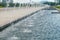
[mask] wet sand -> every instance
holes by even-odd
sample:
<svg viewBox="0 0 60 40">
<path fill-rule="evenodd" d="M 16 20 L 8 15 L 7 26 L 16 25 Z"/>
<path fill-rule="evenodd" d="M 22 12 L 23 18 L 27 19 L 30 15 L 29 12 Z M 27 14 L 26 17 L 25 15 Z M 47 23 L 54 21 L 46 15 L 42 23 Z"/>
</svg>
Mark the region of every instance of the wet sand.
<svg viewBox="0 0 60 40">
<path fill-rule="evenodd" d="M 31 13 L 43 8 L 45 7 L 25 7 L 27 8 L 23 7 L 21 8 L 1 8 L 0 11 L 0 26 L 2 26 L 11 22 L 18 19 L 19 18 L 21 18 L 27 15 L 31 14 Z"/>
</svg>

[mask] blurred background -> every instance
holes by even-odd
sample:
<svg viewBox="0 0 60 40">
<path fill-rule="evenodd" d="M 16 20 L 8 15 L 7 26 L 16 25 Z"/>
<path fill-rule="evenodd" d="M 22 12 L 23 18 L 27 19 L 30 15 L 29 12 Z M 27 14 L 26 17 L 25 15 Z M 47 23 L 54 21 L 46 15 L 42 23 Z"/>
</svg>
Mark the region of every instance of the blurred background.
<svg viewBox="0 0 60 40">
<path fill-rule="evenodd" d="M 25 7 L 29 6 L 30 7 L 35 6 L 39 6 L 47 4 L 48 5 L 53 6 L 60 5 L 60 0 L 0 0 L 0 7 Z"/>
</svg>

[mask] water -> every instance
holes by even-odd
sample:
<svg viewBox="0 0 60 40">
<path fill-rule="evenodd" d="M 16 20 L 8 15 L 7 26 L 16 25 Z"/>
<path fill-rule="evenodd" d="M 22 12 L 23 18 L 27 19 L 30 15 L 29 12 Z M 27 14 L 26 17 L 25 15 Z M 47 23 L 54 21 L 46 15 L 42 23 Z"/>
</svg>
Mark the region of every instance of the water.
<svg viewBox="0 0 60 40">
<path fill-rule="evenodd" d="M 13 24 L 2 32 L 0 32 L 0 40 L 60 40 L 60 14 L 52 14 L 52 12 L 58 12 L 58 11 L 54 9 L 53 11 L 51 7 L 51 9 L 49 8 L 51 10 L 43 9 L 45 10 L 41 10 L 33 15 L 21 21 L 20 21 L 17 23 L 13 25 Z"/>
</svg>

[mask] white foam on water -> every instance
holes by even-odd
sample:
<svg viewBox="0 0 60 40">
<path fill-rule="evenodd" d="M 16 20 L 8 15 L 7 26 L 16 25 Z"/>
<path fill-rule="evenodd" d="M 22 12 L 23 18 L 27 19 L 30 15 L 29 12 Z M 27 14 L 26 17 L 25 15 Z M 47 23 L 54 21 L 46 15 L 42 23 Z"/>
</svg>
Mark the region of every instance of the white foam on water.
<svg viewBox="0 0 60 40">
<path fill-rule="evenodd" d="M 30 22 L 32 21 L 28 22 L 28 24 L 34 24 L 34 22 Z"/>
<path fill-rule="evenodd" d="M 33 27 L 35 25 L 30 25 L 32 24 L 26 26 L 30 27 Z"/>
<path fill-rule="evenodd" d="M 31 33 L 33 31 L 28 29 L 23 29 L 22 32 L 27 33 Z"/>
</svg>

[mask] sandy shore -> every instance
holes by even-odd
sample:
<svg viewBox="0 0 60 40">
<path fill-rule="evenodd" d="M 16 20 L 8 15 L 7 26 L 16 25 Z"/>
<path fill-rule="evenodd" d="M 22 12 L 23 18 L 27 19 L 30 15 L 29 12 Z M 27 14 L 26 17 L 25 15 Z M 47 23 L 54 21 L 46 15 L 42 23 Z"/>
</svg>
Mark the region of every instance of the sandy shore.
<svg viewBox="0 0 60 40">
<path fill-rule="evenodd" d="M 45 7 L 27 7 L 25 8 L 14 8 L 4 9 L 0 9 L 1 10 L 0 13 L 0 26 L 2 26 L 13 21 L 19 19 L 17 18 L 21 18 L 29 14 L 31 14 L 31 13 L 43 8 Z"/>
</svg>

